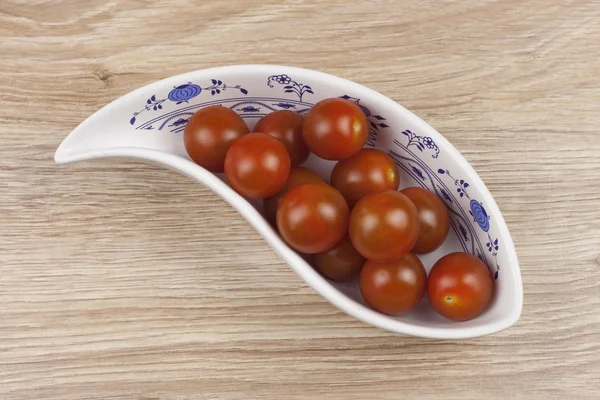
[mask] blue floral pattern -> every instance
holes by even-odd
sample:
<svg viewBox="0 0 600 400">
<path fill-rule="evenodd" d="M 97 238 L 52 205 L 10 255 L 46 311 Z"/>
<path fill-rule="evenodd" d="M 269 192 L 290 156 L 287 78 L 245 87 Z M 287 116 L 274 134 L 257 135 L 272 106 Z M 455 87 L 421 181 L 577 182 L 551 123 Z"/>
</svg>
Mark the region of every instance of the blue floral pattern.
<svg viewBox="0 0 600 400">
<path fill-rule="evenodd" d="M 484 232 L 488 232 L 490 227 L 489 222 L 489 217 L 485 209 L 481 203 L 475 200 L 470 200 L 470 212 L 474 219 L 480 227 Z"/>
<path fill-rule="evenodd" d="M 487 234 L 488 241 L 486 244 L 487 249 L 491 254 L 495 261 L 496 270 L 493 277 L 497 280 L 500 269 L 497 258 L 499 247 L 499 238 L 492 238 L 490 231 L 490 218 L 482 203 L 470 197 L 468 193 L 468 188 L 471 186 L 463 179 L 458 179 L 452 176 L 449 170 L 445 169 L 438 169 L 438 174 L 446 175 L 452 179 L 456 187 L 456 191 L 460 197 L 466 197 L 469 201 L 469 213 L 472 217 L 474 222 L 478 225 L 481 230 Z"/>
<path fill-rule="evenodd" d="M 193 84 L 189 83 L 185 84 L 175 87 L 168 95 L 168 99 L 177 104 L 179 104 L 183 102 L 187 102 L 198 95 L 202 92 L 202 88 L 200 86 Z"/>
<path fill-rule="evenodd" d="M 145 112 L 162 110 L 165 102 L 169 101 L 177 105 L 185 103 L 201 94 L 204 90 L 210 92 L 211 96 L 217 95 L 229 88 L 230 89 L 239 90 L 242 94 L 247 95 L 248 91 L 239 85 L 233 86 L 228 86 L 220 80 L 216 79 L 211 79 L 211 84 L 204 87 L 194 84 L 190 82 L 174 87 L 165 98 L 157 99 L 156 93 L 147 99 L 144 107 L 138 111 L 134 112 L 129 121 L 130 124 L 135 126 L 138 121 L 139 115 Z M 148 130 L 154 128 L 147 124 L 143 127 L 139 128 Z"/>
<path fill-rule="evenodd" d="M 414 133 L 410 130 L 405 130 L 401 133 L 409 138 L 408 142 L 407 147 L 413 146 L 417 148 L 422 153 L 426 148 L 432 151 L 432 158 L 438 158 L 440 150 L 431 137 L 421 136 Z"/>
<path fill-rule="evenodd" d="M 293 80 L 289 76 L 285 74 L 280 75 L 273 75 L 268 77 L 267 82 L 267 86 L 272 88 L 274 87 L 273 83 L 277 83 L 284 86 L 284 93 L 295 93 L 298 97 L 301 102 L 305 93 L 315 94 L 310 86 L 299 83 Z"/>
</svg>

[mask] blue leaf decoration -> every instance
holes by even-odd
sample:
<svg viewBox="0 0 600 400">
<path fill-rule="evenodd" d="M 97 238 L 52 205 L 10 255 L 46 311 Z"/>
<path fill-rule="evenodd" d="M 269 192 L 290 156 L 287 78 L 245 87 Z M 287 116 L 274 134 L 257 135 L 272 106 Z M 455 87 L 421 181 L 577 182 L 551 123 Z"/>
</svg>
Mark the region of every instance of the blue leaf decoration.
<svg viewBox="0 0 600 400">
<path fill-rule="evenodd" d="M 382 123 L 378 125 L 383 128 L 387 128 L 390 126 L 386 125 L 388 124 Z"/>
<path fill-rule="evenodd" d="M 466 188 L 468 188 L 470 186 L 466 181 L 463 186 Z"/>
<path fill-rule="evenodd" d="M 438 173 L 440 174 L 444 174 L 447 172 L 443 169 L 438 169 Z"/>
<path fill-rule="evenodd" d="M 147 104 L 151 104 L 151 100 L 149 98 L 147 101 Z"/>
<path fill-rule="evenodd" d="M 311 94 L 315 94 L 314 93 L 311 89 L 307 89 L 306 92 Z"/>
<path fill-rule="evenodd" d="M 240 88 L 240 92 L 244 94 L 245 95 L 247 95 L 248 91 L 245 89 L 244 88 Z"/>
<path fill-rule="evenodd" d="M 409 136 L 409 133 L 406 131 L 404 131 L 400 132 L 406 136 Z"/>
<path fill-rule="evenodd" d="M 217 94 L 220 94 L 220 90 L 218 88 L 216 91 Z"/>
<path fill-rule="evenodd" d="M 496 271 L 494 275 L 494 279 L 497 279 L 498 277 L 498 271 Z"/>
<path fill-rule="evenodd" d="M 347 95 L 342 95 L 344 96 L 340 96 L 340 98 L 345 99 L 350 99 L 351 97 Z"/>
<path fill-rule="evenodd" d="M 151 98 L 152 101 L 155 101 L 156 100 L 156 96 L 154 94 Z"/>
<path fill-rule="evenodd" d="M 385 120 L 385 118 L 379 115 L 374 115 L 372 116 L 378 120 Z"/>
<path fill-rule="evenodd" d="M 464 184 L 464 180 L 461 179 L 460 182 L 460 184 Z"/>
<path fill-rule="evenodd" d="M 215 79 L 211 79 L 211 81 L 214 86 L 215 83 L 216 85 L 218 81 Z"/>
<path fill-rule="evenodd" d="M 217 82 L 218 85 L 221 85 L 222 83 L 221 79 L 220 81 L 219 79 Z"/>
<path fill-rule="evenodd" d="M 303 87 L 308 90 L 312 90 L 312 88 L 310 86 L 306 85 Z"/>
<path fill-rule="evenodd" d="M 288 86 L 284 86 L 284 89 L 293 89 L 293 86 L 287 85 Z"/>
<path fill-rule="evenodd" d="M 131 125 L 134 125 L 136 121 L 136 117 L 135 116 L 131 118 L 129 122 L 130 122 Z"/>
<path fill-rule="evenodd" d="M 162 109 L 162 105 L 159 104 L 158 107 L 158 109 Z"/>
<path fill-rule="evenodd" d="M 440 191 L 442 195 L 447 201 L 452 202 L 453 202 L 449 195 L 445 190 L 438 186 L 438 188 Z"/>
<path fill-rule="evenodd" d="M 288 93 L 292 93 L 295 91 L 293 90 L 286 90 L 283 92 Z"/>
</svg>

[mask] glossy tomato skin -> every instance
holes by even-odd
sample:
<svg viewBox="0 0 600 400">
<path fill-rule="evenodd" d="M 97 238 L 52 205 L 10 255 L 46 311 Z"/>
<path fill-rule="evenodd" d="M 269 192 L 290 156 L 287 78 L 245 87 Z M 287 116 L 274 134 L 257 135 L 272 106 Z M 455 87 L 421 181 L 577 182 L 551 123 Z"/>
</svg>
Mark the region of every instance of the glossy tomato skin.
<svg viewBox="0 0 600 400">
<path fill-rule="evenodd" d="M 267 218 L 271 223 L 276 224 L 276 219 L 277 209 L 284 195 L 293 189 L 305 183 L 325 182 L 325 179 L 320 175 L 309 168 L 301 167 L 297 167 L 291 169 L 288 177 L 284 185 L 276 194 L 264 199 L 263 204 L 264 211 Z"/>
<path fill-rule="evenodd" d="M 355 103 L 339 98 L 330 98 L 318 102 L 310 109 L 306 116 L 303 127 L 303 134 L 304 140 L 309 149 L 318 156 L 327 160 L 340 160 L 348 158 L 359 152 L 365 146 L 368 136 L 368 121 L 365 114 Z"/>
<path fill-rule="evenodd" d="M 386 190 L 397 190 L 400 182 L 399 171 L 397 166 L 392 158 L 380 150 L 372 149 L 363 149 L 350 158 L 338 162 L 332 171 L 330 180 L 331 184 L 343 194 L 348 203 L 351 208 L 363 197 L 368 194 Z"/>
<path fill-rule="evenodd" d="M 447 318 L 458 321 L 465 321 L 476 317 L 482 313 L 491 301 L 494 290 L 494 282 L 486 265 L 479 258 L 467 253 L 458 252 L 446 255 L 436 262 L 429 273 L 427 293 L 432 306 L 438 313 Z"/>
<path fill-rule="evenodd" d="M 300 114 L 287 110 L 279 110 L 266 115 L 260 119 L 254 129 L 254 132 L 262 132 L 270 135 L 283 142 L 287 149 L 290 156 L 292 168 L 303 163 L 308 157 L 310 152 L 304 141 L 302 132 L 304 119 Z"/>
<path fill-rule="evenodd" d="M 411 250 L 416 242 L 418 237 L 420 224 L 416 207 L 405 195 L 393 190 L 368 194 L 359 201 L 353 209 L 350 217 L 349 232 L 352 243 L 359 253 L 369 260 L 383 262 L 396 260 Z"/>
<path fill-rule="evenodd" d="M 283 186 L 288 177 L 291 168 L 289 155 L 283 143 L 264 133 L 252 133 L 241 137 L 232 144 L 225 158 L 225 175 L 230 186 L 239 193 L 250 198 L 265 198 L 277 193 Z"/>
<path fill-rule="evenodd" d="M 409 198 L 417 208 L 419 214 L 420 224 L 420 228 L 418 240 L 411 251 L 417 254 L 422 254 L 429 253 L 439 248 L 446 238 L 450 227 L 448 211 L 443 201 L 436 195 L 432 192 L 426 189 L 417 187 L 410 187 L 400 191 Z"/>
<path fill-rule="evenodd" d="M 250 131 L 241 117 L 231 109 L 221 106 L 210 106 L 198 110 L 188 121 L 184 129 L 184 145 L 188 154 L 193 161 L 211 172 L 223 172 L 225 156 L 229 148 L 234 141 Z"/>
<path fill-rule="evenodd" d="M 277 212 L 277 227 L 282 237 L 291 247 L 300 252 L 308 254 L 313 254 L 322 252 L 332 248 L 341 240 L 346 233 L 348 227 L 349 209 L 343 197 L 336 189 L 325 183 L 308 183 L 299 186 L 284 195 Z"/>
<path fill-rule="evenodd" d="M 390 262 L 382 262 L 366 261 L 360 276 L 360 287 L 361 293 L 366 303 L 375 310 L 388 315 L 396 315 L 410 311 L 419 304 L 425 294 L 427 286 L 427 275 L 424 267 L 420 260 L 412 253 L 407 253 L 398 259 Z"/>
<path fill-rule="evenodd" d="M 352 280 L 358 276 L 366 260 L 354 248 L 347 234 L 337 245 L 330 249 L 320 253 L 314 254 L 312 258 L 315 268 L 324 276 L 334 281 L 342 282 Z"/>
</svg>

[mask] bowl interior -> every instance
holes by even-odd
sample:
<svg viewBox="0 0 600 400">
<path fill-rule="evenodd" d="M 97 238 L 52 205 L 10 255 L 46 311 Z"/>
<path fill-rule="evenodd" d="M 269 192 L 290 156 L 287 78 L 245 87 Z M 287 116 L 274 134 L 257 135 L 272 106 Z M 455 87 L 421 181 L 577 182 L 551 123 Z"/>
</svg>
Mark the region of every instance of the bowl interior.
<svg viewBox="0 0 600 400">
<path fill-rule="evenodd" d="M 96 143 L 107 143 L 114 139 L 126 144 L 142 142 L 148 149 L 167 151 L 188 159 L 182 138 L 185 125 L 196 110 L 209 105 L 221 105 L 231 108 L 244 118 L 251 129 L 263 115 L 278 110 L 289 110 L 304 114 L 319 100 L 330 97 L 342 97 L 357 104 L 366 114 L 370 124 L 370 135 L 366 146 L 377 148 L 389 154 L 397 163 L 401 172 L 401 188 L 418 185 L 434 192 L 446 203 L 451 219 L 451 229 L 446 242 L 435 252 L 420 257 L 428 271 L 439 258 L 451 252 L 466 251 L 485 261 L 496 281 L 495 294 L 491 306 L 479 317 L 470 321 L 458 323 L 447 320 L 434 312 L 426 300 L 413 312 L 392 319 L 404 325 L 428 328 L 428 333 L 416 332 L 427 336 L 450 337 L 464 337 L 493 332 L 508 327 L 518 319 L 522 304 L 522 290 L 519 266 L 510 235 L 500 212 L 491 195 L 479 177 L 460 153 L 436 131 L 416 116 L 385 96 L 352 82 L 325 74 L 296 68 L 271 66 L 236 66 L 195 72 L 161 81 L 131 93 L 123 106 L 111 108 L 110 119 L 114 127 L 105 129 L 104 136 Z M 356 282 L 341 284 L 318 278 L 325 289 L 333 287 L 351 300 L 345 310 L 364 320 L 399 331 L 392 326 L 375 322 L 381 316 L 365 307 Z M 328 179 L 334 163 L 311 156 L 304 165 L 316 170 Z M 249 201 L 255 208 L 262 213 L 261 201 Z M 126 137 L 122 135 L 124 127 L 128 133 Z M 454 329 L 463 332 L 453 334 Z M 443 333 L 431 333 L 436 330 Z"/>
</svg>

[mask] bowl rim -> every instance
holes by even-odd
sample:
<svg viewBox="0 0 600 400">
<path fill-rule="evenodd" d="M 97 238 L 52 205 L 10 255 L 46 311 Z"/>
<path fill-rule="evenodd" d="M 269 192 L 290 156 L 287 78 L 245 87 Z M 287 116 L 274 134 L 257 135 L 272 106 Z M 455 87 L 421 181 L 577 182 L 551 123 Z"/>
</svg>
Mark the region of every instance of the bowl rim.
<svg viewBox="0 0 600 400">
<path fill-rule="evenodd" d="M 442 339 L 464 339 L 492 334 L 508 328 L 518 321 L 522 312 L 523 304 L 523 291 L 521 271 L 513 241 L 505 221 L 499 208 L 488 188 L 471 165 L 457 149 L 439 132 L 415 114 L 385 95 L 353 81 L 323 72 L 298 67 L 266 64 L 237 64 L 197 70 L 176 75 L 147 84 L 124 95 L 111 102 L 86 119 L 64 141 L 55 152 L 55 162 L 63 163 L 92 158 L 107 157 L 132 157 L 155 161 L 173 168 L 200 181 L 221 196 L 229 203 L 264 236 L 265 240 L 281 255 L 289 266 L 312 288 L 335 306 L 350 315 L 366 323 L 389 331 L 427 338 Z M 397 320 L 377 312 L 357 303 L 330 284 L 296 253 L 287 246 L 283 242 L 254 207 L 217 177 L 188 160 L 182 158 L 168 157 L 163 153 L 154 150 L 137 148 L 110 148 L 70 157 L 62 152 L 63 146 L 82 127 L 92 125 L 104 110 L 116 108 L 121 103 L 159 85 L 168 87 L 174 83 L 190 80 L 189 78 L 200 73 L 205 74 L 218 73 L 222 74 L 251 73 L 270 75 L 283 72 L 290 75 L 326 80 L 333 85 L 338 85 L 357 93 L 365 93 L 375 101 L 397 110 L 402 117 L 424 131 L 435 132 L 436 140 L 440 148 L 449 153 L 449 157 L 457 162 L 470 181 L 480 189 L 481 198 L 485 203 L 488 211 L 495 219 L 499 234 L 508 250 L 508 265 L 504 267 L 514 269 L 517 287 L 513 291 L 513 301 L 516 306 L 505 317 L 478 326 L 446 328 L 421 326 Z"/>
</svg>

